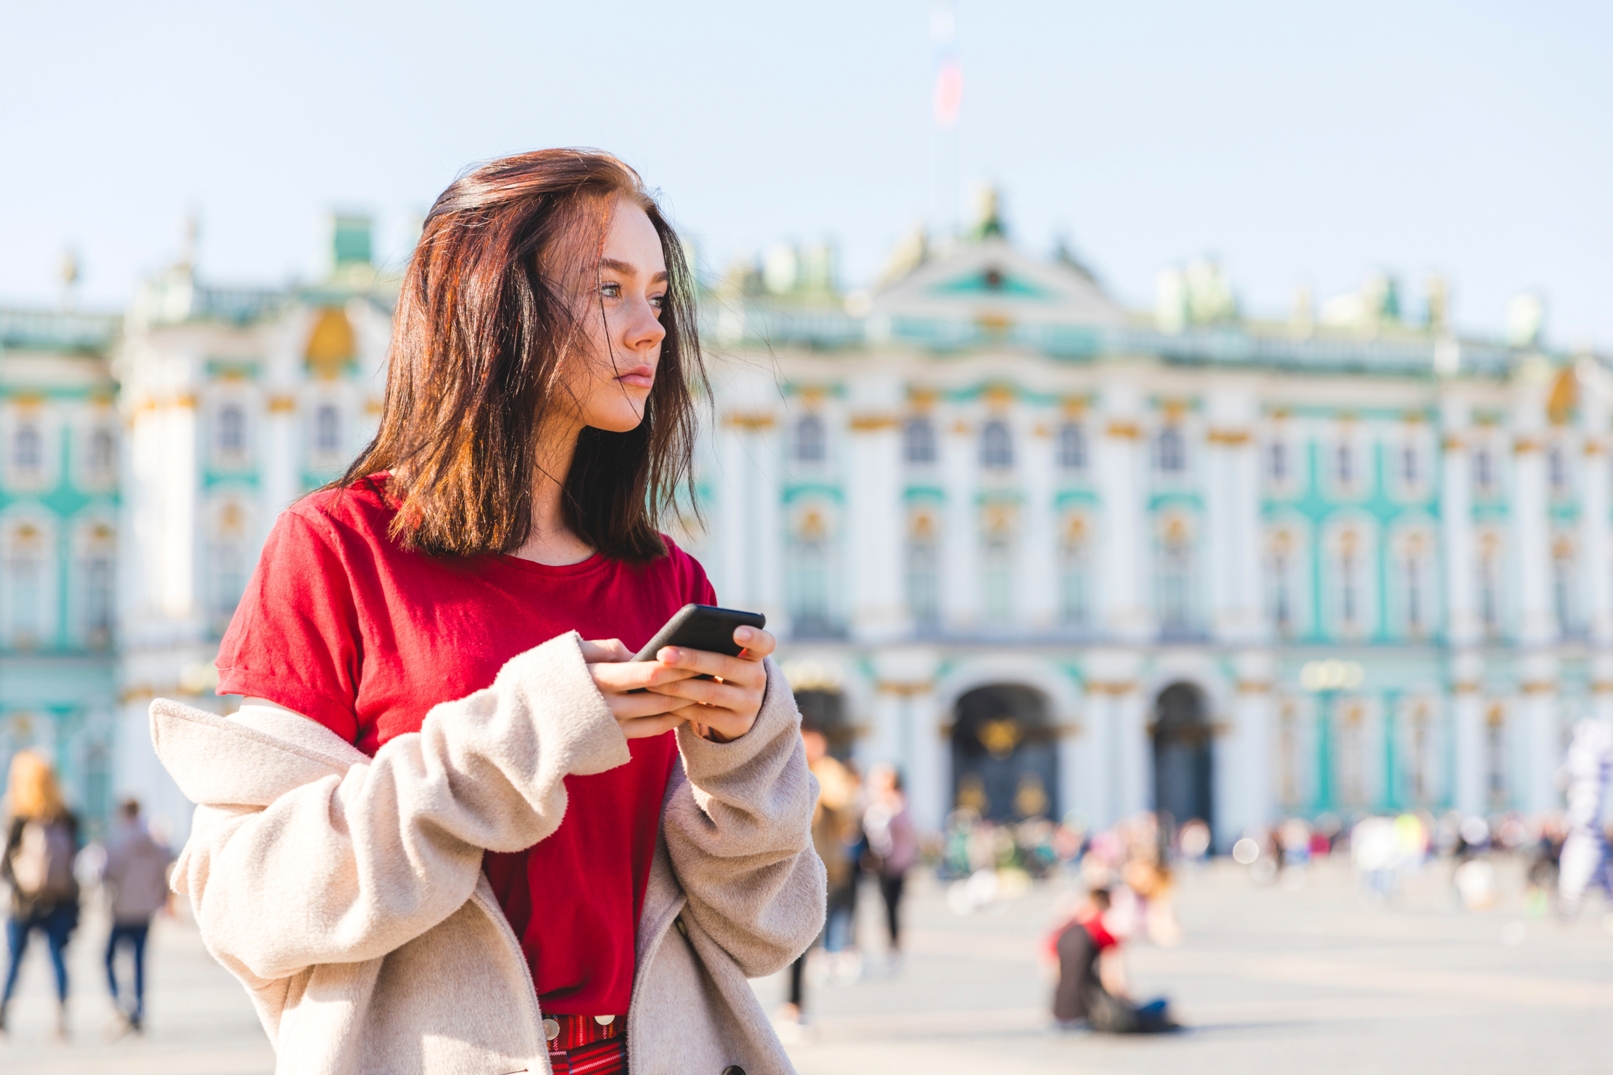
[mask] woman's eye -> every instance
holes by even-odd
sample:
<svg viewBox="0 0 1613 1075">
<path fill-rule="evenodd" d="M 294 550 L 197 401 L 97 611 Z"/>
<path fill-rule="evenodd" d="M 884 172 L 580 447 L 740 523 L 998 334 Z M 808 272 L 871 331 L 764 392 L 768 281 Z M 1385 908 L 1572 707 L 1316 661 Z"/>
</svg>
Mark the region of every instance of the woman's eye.
<svg viewBox="0 0 1613 1075">
<path fill-rule="evenodd" d="M 619 298 L 621 294 L 621 286 L 616 283 L 603 283 L 600 288 L 601 295 L 605 298 Z"/>
<path fill-rule="evenodd" d="M 648 300 L 651 306 L 657 310 L 661 310 L 664 306 L 665 295 L 652 295 Z"/>
</svg>

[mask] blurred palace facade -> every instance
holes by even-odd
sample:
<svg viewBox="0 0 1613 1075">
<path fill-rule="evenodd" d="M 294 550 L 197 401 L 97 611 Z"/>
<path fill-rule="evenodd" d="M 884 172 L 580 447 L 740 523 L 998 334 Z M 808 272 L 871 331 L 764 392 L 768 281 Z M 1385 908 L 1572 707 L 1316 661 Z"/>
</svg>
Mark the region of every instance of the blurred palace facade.
<svg viewBox="0 0 1613 1075">
<path fill-rule="evenodd" d="M 1401 807 L 1542 813 L 1560 802 L 1554 778 L 1568 727 L 1581 716 L 1613 717 L 1613 567 L 1608 370 L 1602 358 L 1556 354 L 1538 345 L 1538 306 L 1519 305 L 1510 342 L 1458 338 L 1436 283 L 1414 324 L 1385 280 L 1281 322 L 1243 318 L 1213 264 L 1163 273 L 1156 311 L 1124 310 L 1069 256 L 1041 262 L 1014 248 L 991 213 L 968 240 L 931 251 L 915 236 L 872 293 L 837 294 L 828 251 L 780 247 L 706 291 L 702 318 L 713 391 L 698 472 L 704 527 L 687 518 L 678 535 L 707 566 L 723 603 L 766 611 L 804 712 L 827 727 L 839 752 L 899 762 L 926 828 L 961 803 L 994 818 L 1073 814 L 1092 825 L 1150 808 L 1209 819 L 1221 841 L 1285 814 L 1350 814 Z M 29 743 L 53 752 L 86 814 L 104 819 L 114 794 L 139 793 L 181 833 L 189 813 L 151 754 L 144 707 L 158 693 L 211 706 L 215 648 L 277 511 L 342 470 L 375 428 L 396 282 L 372 267 L 367 220 L 337 218 L 332 273 L 316 286 L 255 290 L 208 287 L 185 261 L 151 280 L 123 317 L 0 309 L 0 758 Z"/>
</svg>

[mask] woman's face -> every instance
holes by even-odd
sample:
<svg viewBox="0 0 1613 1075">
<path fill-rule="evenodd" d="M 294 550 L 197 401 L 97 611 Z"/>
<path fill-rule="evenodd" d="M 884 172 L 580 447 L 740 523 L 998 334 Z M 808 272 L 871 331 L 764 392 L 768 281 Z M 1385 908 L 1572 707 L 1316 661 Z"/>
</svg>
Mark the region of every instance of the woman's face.
<svg viewBox="0 0 1613 1075">
<path fill-rule="evenodd" d="M 658 368 L 665 331 L 659 319 L 668 288 L 668 276 L 659 236 L 645 211 L 631 201 L 619 197 L 613 208 L 596 279 L 584 279 L 578 289 L 579 314 L 586 332 L 581 362 L 567 363 L 563 374 L 565 394 L 575 401 L 575 416 L 580 425 L 615 432 L 627 432 L 640 425 Z"/>
</svg>

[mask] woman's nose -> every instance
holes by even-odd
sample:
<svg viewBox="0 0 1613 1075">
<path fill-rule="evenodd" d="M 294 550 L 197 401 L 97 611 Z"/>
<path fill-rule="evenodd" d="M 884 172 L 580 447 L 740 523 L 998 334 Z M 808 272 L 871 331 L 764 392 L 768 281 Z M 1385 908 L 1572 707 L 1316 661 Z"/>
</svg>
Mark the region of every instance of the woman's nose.
<svg viewBox="0 0 1613 1075">
<path fill-rule="evenodd" d="M 625 335 L 625 343 L 632 349 L 645 349 L 659 346 L 667 332 L 657 317 L 655 310 L 646 299 L 634 304 L 632 316 Z"/>
</svg>

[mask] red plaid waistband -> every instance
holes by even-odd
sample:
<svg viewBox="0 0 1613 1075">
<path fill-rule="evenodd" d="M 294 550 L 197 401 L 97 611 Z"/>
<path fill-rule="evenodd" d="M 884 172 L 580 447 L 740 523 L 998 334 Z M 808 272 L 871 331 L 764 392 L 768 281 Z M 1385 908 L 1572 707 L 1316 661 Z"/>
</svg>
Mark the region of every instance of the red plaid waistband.
<svg viewBox="0 0 1613 1075">
<path fill-rule="evenodd" d="M 624 1017 L 617 1017 L 607 1024 L 601 1024 L 594 1016 L 550 1015 L 543 1020 L 551 1067 L 556 1075 L 626 1075 L 627 1064 Z"/>
</svg>

